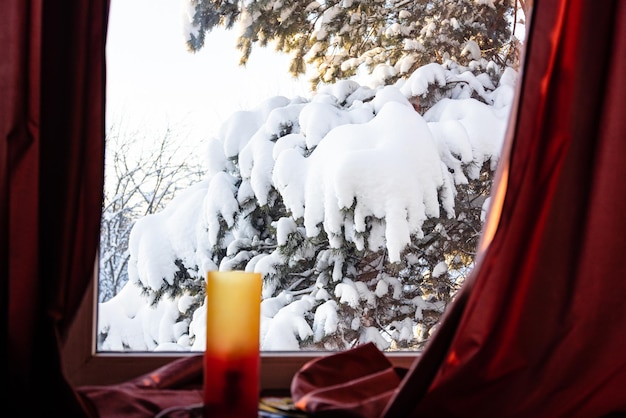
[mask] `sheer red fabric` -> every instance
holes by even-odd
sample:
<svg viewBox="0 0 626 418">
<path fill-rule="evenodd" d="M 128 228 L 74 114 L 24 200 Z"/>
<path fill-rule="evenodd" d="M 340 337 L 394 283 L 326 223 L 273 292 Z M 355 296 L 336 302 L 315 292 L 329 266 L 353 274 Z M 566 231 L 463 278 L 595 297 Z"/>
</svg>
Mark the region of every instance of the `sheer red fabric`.
<svg viewBox="0 0 626 418">
<path fill-rule="evenodd" d="M 315 416 L 327 418 L 374 417 L 385 407 L 406 372 L 406 369 L 396 369 L 385 355 L 372 343 L 367 343 L 345 351 L 313 360 L 302 367 L 292 380 L 291 393 L 295 406 L 304 411 L 315 411 Z"/>
<path fill-rule="evenodd" d="M 84 412 L 74 391 L 65 380 L 61 368 L 59 348 L 92 276 L 97 251 L 103 188 L 104 147 L 105 43 L 109 0 L 71 0 L 60 2 L 36 0 L 6 0 L 0 14 L 0 101 L 0 253 L 2 324 L 3 376 L 9 389 L 3 409 L 13 416 L 82 416 Z"/>
<path fill-rule="evenodd" d="M 161 413 L 171 416 L 165 413 L 172 409 L 172 416 L 185 417 L 197 416 L 199 414 L 192 407 L 201 405 L 203 401 L 202 381 L 203 377 L 203 355 L 197 355 L 186 358 L 178 359 L 152 372 L 123 383 L 106 386 L 84 386 L 77 388 L 77 392 L 85 399 L 85 404 L 95 418 L 151 418 Z"/>
<path fill-rule="evenodd" d="M 510 161 L 500 169 L 509 171 L 507 188 L 497 232 L 431 345 L 412 369 L 384 413 L 384 417 L 598 417 L 626 411 L 626 266 L 623 261 L 626 245 L 626 185 L 620 171 L 626 164 L 626 24 L 626 3 L 622 1 L 536 1 L 527 47 L 516 127 L 510 131 Z"/>
</svg>

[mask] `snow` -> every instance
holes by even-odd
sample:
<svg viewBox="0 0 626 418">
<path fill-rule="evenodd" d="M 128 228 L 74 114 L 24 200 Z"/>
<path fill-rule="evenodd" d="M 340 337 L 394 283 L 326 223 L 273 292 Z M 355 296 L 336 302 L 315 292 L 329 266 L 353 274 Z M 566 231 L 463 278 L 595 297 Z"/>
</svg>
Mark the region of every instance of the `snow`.
<svg viewBox="0 0 626 418">
<path fill-rule="evenodd" d="M 190 320 L 179 321 L 180 313 L 189 313 L 193 305 L 189 295 L 165 296 L 153 307 L 140 288 L 158 290 L 171 281 L 178 268 L 172 260 L 181 259 L 188 265 L 199 266 L 198 276 L 205 277 L 209 270 L 229 270 L 243 261 L 246 270 L 259 272 L 266 276 L 286 261 L 278 251 L 256 255 L 241 250 L 260 237 L 238 220 L 242 206 L 255 198 L 261 207 L 271 199 L 271 190 L 278 191 L 291 215 L 274 222 L 279 246 L 296 232 L 313 238 L 323 230 L 337 248 L 345 241 L 353 241 L 357 248 L 386 249 L 392 262 L 399 260 L 412 235 L 423 236 L 422 225 L 427 218 L 454 215 L 454 185 L 466 183 L 486 160 L 497 165 L 513 96 L 516 74 L 510 68 L 504 71 L 496 88 L 470 73 L 456 72 L 437 63 L 418 68 L 408 79 L 387 87 L 347 80 L 328 87 L 309 98 L 273 97 L 248 110 L 234 112 L 204 150 L 207 170 L 205 179 L 177 196 L 162 212 L 138 219 L 130 237 L 129 283 L 112 299 L 99 305 L 99 350 L 203 350 L 206 306 L 196 306 Z M 266 280 L 263 290 L 261 336 L 262 350 L 298 350 L 300 341 L 308 338 L 319 342 L 324 335 L 338 330 L 337 303 L 330 299 L 325 284 L 335 282 L 334 293 L 342 305 L 376 307 L 378 297 L 399 297 L 401 284 L 396 277 L 380 276 L 373 291 L 342 276 L 343 258 L 329 251 L 319 256 L 335 269 L 331 277 L 318 277 L 317 286 L 308 293 L 296 295 L 279 291 L 278 283 Z M 468 88 L 453 91 L 453 98 L 442 99 L 423 115 L 415 111 L 408 99 L 427 94 L 429 86 L 463 81 Z M 210 251 L 221 239 L 227 246 L 227 252 L 239 257 L 217 267 Z M 363 325 L 360 342 L 374 341 L 383 350 L 389 345 L 376 328 Z M 441 309 L 418 296 L 413 302 L 419 317 L 424 309 Z M 419 331 L 399 323 L 396 331 L 404 340 Z M 218 237 L 220 222 L 233 228 L 226 237 Z M 234 174 L 233 158 L 238 156 L 241 184 Z M 436 276 L 445 273 L 445 262 L 431 273 Z M 373 77 L 391 74 L 391 69 L 383 67 Z M 367 219 L 374 219 L 366 238 L 364 234 Z M 313 318 L 312 328 L 304 318 L 310 314 Z M 475 171 L 461 170 L 461 166 L 477 167 Z M 296 220 L 303 220 L 304 228 L 298 227 Z M 362 326 L 357 317 L 352 325 Z M 304 250 L 299 257 L 310 257 Z M 324 18 L 332 18 L 330 9 Z"/>
<path fill-rule="evenodd" d="M 313 336 L 313 331 L 303 317 L 304 313 L 310 309 L 314 303 L 313 297 L 305 297 L 282 308 L 278 311 L 269 323 L 266 321 L 262 326 L 261 337 L 261 345 L 265 350 L 288 351 L 297 351 L 299 347 L 298 339 L 303 340 Z"/>
<path fill-rule="evenodd" d="M 201 182 L 182 192 L 161 212 L 138 219 L 131 232 L 129 243 L 129 250 L 136 261 L 128 266 L 130 280 L 137 284 L 157 289 L 161 287 L 163 279 L 170 282 L 177 268 L 173 262 L 177 254 L 182 255 L 182 260 L 191 260 L 196 258 L 196 253 L 200 222 L 200 216 L 203 200 L 207 193 L 211 191 L 211 185 L 206 182 Z M 180 219 L 189 219 L 194 221 L 181 223 Z M 223 206 L 215 209 L 223 212 Z M 167 241 L 160 238 L 164 236 L 168 237 Z"/>
<path fill-rule="evenodd" d="M 317 308 L 313 324 L 314 336 L 314 340 L 317 342 L 321 341 L 323 337 L 336 331 L 338 326 L 337 303 L 333 300 L 328 300 Z"/>
</svg>

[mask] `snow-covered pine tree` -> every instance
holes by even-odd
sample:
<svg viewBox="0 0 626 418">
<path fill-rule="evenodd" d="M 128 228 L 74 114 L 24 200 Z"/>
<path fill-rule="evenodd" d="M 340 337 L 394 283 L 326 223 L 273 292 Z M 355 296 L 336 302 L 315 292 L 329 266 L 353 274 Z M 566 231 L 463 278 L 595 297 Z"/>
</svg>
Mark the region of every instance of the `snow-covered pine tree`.
<svg viewBox="0 0 626 418">
<path fill-rule="evenodd" d="M 207 179 L 187 190 L 162 212 L 138 220 L 130 240 L 129 284 L 119 296 L 100 306 L 99 343 L 101 349 L 162 349 L 172 343 L 178 349 L 204 349 L 204 282 L 207 270 L 253 270 L 263 272 L 262 348 L 267 350 L 344 349 L 360 342 L 373 341 L 382 349 L 419 348 L 426 340 L 472 265 L 511 100 L 518 49 L 517 40 L 511 36 L 513 21 L 522 18 L 515 0 L 437 0 L 393 1 L 357 0 L 301 1 L 262 0 L 250 2 L 189 0 L 189 49 L 202 49 L 206 33 L 216 27 L 239 28 L 243 64 L 256 44 L 263 46 L 273 43 L 278 50 L 292 54 L 291 73 L 300 74 L 314 66 L 313 99 L 274 97 L 253 110 L 234 113 L 209 145 Z M 348 137 L 375 119 L 395 123 L 414 122 L 403 146 L 413 147 L 412 138 L 423 131 L 434 138 L 438 150 L 422 164 L 442 164 L 441 178 L 413 185 L 417 198 L 395 214 L 383 211 L 362 195 L 350 198 L 322 188 L 325 173 L 310 168 L 320 166 L 319 160 L 333 160 L 337 154 L 332 148 L 340 130 Z M 124 299 L 142 297 L 149 309 L 133 305 L 132 314 L 119 322 Z M 377 87 L 367 88 L 347 78 L 358 72 L 371 73 Z M 390 118 L 383 110 L 387 102 L 402 114 L 408 105 L 412 114 Z M 373 174 L 396 183 L 406 181 L 374 166 Z M 358 143 L 355 149 L 344 149 L 343 158 L 360 149 Z M 156 316 L 159 327 L 144 325 Z M 110 328 L 125 321 L 128 330 Z M 336 170 L 344 163 L 336 161 L 330 168 Z M 391 134 L 385 141 L 398 140 Z M 143 327 L 141 339 L 136 330 Z"/>
<path fill-rule="evenodd" d="M 122 127 L 118 124 L 111 127 L 106 135 L 109 166 L 105 174 L 106 185 L 101 219 L 98 292 L 101 303 L 115 296 L 128 281 L 127 266 L 129 258 L 129 237 L 135 220 L 143 216 L 162 210 L 177 192 L 202 178 L 202 168 L 197 164 L 192 163 L 192 159 L 177 155 L 180 145 L 169 128 L 159 137 L 151 136 L 147 138 L 141 132 L 122 132 Z M 145 140 L 155 149 L 149 152 L 143 151 Z"/>
<path fill-rule="evenodd" d="M 420 348 L 471 267 L 482 224 L 482 218 L 498 158 L 513 91 L 514 71 L 482 59 L 464 67 L 448 61 L 447 65 L 431 64 L 418 68 L 408 79 L 374 89 L 346 80 L 324 87 L 311 99 L 276 97 L 251 110 L 234 112 L 208 146 L 206 179 L 182 192 L 161 212 L 137 220 L 130 241 L 129 283 L 119 296 L 100 306 L 99 325 L 100 349 L 162 349 L 173 343 L 177 349 L 202 349 L 204 341 L 204 281 L 207 270 L 251 270 L 263 272 L 262 346 L 263 350 L 346 349 L 360 342 L 373 341 L 382 349 Z M 359 192 L 351 196 L 352 189 L 378 188 L 378 180 L 396 188 L 383 197 Z M 373 166 L 364 166 L 357 156 L 370 149 L 372 139 L 380 150 L 371 154 Z M 126 296 L 135 302 L 123 322 L 119 312 L 129 310 Z M 336 188 L 345 180 L 352 183 L 343 191 Z M 110 328 L 126 321 L 127 330 Z M 390 208 L 379 204 L 399 198 Z M 137 306 L 137 298 L 143 298 L 146 307 Z M 156 317 L 158 326 L 145 327 Z M 342 170 L 353 165 L 360 172 Z M 406 172 L 394 172 L 399 167 L 409 167 Z M 327 187 L 336 179 L 335 190 Z"/>
<path fill-rule="evenodd" d="M 203 47 L 206 33 L 217 27 L 239 28 L 238 46 L 241 52 L 241 64 L 247 62 L 255 44 L 264 47 L 271 44 L 278 50 L 291 55 L 290 72 L 295 75 L 303 74 L 311 68 L 315 72 L 311 84 L 315 88 L 322 82 L 329 83 L 355 75 L 359 68 L 371 73 L 381 63 L 395 68 L 390 82 L 412 73 L 415 69 L 429 63 L 445 63 L 449 58 L 464 65 L 481 57 L 505 67 L 517 63 L 519 42 L 511 35 L 512 21 L 524 14 L 519 9 L 517 0 L 331 0 L 324 1 L 298 0 L 259 0 L 250 2 L 205 0 L 189 0 L 188 48 L 195 52 Z"/>
</svg>

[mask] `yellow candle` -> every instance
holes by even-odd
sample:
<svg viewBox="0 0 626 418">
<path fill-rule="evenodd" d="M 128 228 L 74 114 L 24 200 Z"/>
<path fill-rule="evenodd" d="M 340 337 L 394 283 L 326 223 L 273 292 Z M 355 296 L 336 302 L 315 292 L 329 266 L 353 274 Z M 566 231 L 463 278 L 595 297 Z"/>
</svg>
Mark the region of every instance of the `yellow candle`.
<svg viewBox="0 0 626 418">
<path fill-rule="evenodd" d="M 206 350 L 204 356 L 204 417 L 219 418 L 224 417 L 253 418 L 258 416 L 258 403 L 260 392 L 259 357 L 260 311 L 262 280 L 260 273 L 249 273 L 238 271 L 229 272 L 208 272 L 206 288 L 207 302 Z"/>
</svg>

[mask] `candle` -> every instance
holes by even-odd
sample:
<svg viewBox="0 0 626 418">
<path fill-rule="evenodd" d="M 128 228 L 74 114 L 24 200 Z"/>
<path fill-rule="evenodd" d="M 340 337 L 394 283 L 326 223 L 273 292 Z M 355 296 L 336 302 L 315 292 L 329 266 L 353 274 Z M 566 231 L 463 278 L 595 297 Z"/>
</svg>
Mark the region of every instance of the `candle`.
<svg viewBox="0 0 626 418">
<path fill-rule="evenodd" d="M 260 310 L 262 279 L 260 273 L 249 273 L 238 271 L 229 272 L 209 272 L 207 278 L 206 295 L 207 317 L 206 340 L 206 350 L 204 356 L 204 416 L 214 418 L 253 418 L 258 416 L 258 404 L 260 392 L 260 369 L 259 350 Z"/>
</svg>

